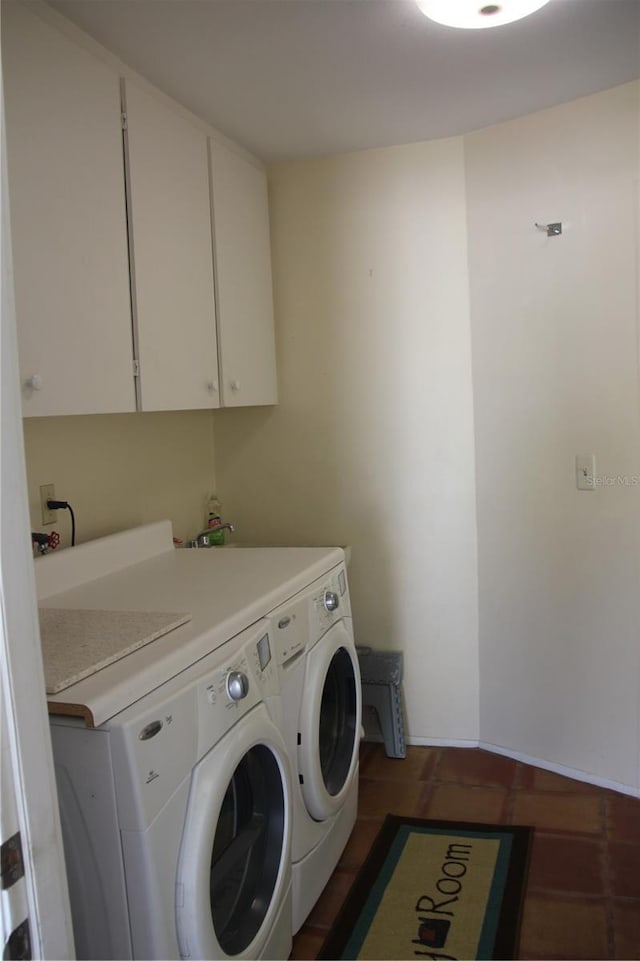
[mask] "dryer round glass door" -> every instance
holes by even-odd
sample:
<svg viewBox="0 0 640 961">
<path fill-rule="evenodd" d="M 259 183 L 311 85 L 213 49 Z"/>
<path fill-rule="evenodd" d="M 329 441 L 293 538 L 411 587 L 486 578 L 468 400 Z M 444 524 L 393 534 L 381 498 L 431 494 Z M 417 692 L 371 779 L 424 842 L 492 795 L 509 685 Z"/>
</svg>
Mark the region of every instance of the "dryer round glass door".
<svg viewBox="0 0 640 961">
<path fill-rule="evenodd" d="M 361 718 L 361 688 L 358 662 L 352 635 L 347 629 L 344 621 L 339 621 L 321 638 L 308 654 L 305 681 L 305 694 L 300 713 L 300 732 L 299 765 L 302 777 L 301 789 L 307 810 L 315 820 L 324 820 L 342 808 L 357 767 Z"/>
<path fill-rule="evenodd" d="M 289 772 L 284 741 L 261 704 L 229 731 L 220 743 L 209 751 L 194 769 L 180 855 L 176 893 L 176 916 L 179 946 L 182 956 L 221 959 L 233 956 L 259 958 L 289 889 L 291 828 Z"/>
<path fill-rule="evenodd" d="M 333 655 L 327 669 L 321 699 L 319 719 L 319 758 L 323 781 L 329 795 L 336 796 L 343 788 L 347 779 L 351 765 L 356 741 L 356 684 L 351 659 L 345 648 L 341 647 Z"/>
</svg>

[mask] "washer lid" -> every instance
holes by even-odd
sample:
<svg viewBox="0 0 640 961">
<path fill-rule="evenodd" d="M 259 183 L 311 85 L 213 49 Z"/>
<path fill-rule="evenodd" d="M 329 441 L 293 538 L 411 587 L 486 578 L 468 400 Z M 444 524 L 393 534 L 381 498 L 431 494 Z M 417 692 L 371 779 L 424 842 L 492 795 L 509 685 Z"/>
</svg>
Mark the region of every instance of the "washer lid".
<svg viewBox="0 0 640 961">
<path fill-rule="evenodd" d="M 298 758 L 301 775 L 301 790 L 307 810 L 315 820 L 324 820 L 337 812 L 343 805 L 357 765 L 361 719 L 361 688 L 358 662 L 353 639 L 344 622 L 340 621 L 326 633 L 308 654 L 305 682 L 305 692 L 300 715 L 300 743 Z"/>
</svg>

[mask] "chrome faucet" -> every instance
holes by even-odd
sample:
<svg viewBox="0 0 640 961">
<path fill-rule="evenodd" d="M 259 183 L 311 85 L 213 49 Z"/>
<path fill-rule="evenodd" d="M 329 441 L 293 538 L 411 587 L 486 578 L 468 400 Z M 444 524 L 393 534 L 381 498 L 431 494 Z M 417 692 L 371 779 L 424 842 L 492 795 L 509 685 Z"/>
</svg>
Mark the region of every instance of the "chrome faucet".
<svg viewBox="0 0 640 961">
<path fill-rule="evenodd" d="M 213 527 L 208 527 L 200 532 L 192 539 L 188 541 L 186 546 L 190 548 L 208 548 L 212 546 L 209 541 L 209 535 L 227 529 L 232 533 L 236 530 L 233 524 L 226 522 Z"/>
<path fill-rule="evenodd" d="M 36 532 L 31 532 L 32 547 L 37 551 L 39 555 L 44 555 L 48 553 L 50 548 L 49 543 L 49 537 L 46 533 Z"/>
</svg>

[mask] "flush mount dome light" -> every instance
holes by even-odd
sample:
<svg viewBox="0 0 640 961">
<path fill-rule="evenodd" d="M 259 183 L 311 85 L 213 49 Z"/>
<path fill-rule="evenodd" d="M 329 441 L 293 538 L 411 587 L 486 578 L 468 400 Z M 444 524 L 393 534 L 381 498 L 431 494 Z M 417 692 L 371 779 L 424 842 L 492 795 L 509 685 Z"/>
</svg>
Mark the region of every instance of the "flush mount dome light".
<svg viewBox="0 0 640 961">
<path fill-rule="evenodd" d="M 421 12 L 431 19 L 443 25 L 460 28 L 477 29 L 492 27 L 509 23 L 527 16 L 547 4 L 550 0 L 496 0 L 492 3 L 487 0 L 416 0 Z"/>
</svg>

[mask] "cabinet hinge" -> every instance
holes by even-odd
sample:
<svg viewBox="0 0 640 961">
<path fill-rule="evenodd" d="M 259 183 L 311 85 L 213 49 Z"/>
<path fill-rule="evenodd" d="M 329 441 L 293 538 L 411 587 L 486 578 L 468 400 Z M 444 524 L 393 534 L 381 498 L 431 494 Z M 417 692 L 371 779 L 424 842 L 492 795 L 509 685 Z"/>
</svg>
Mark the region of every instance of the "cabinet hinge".
<svg viewBox="0 0 640 961">
<path fill-rule="evenodd" d="M 18 880 L 24 876 L 24 864 L 22 850 L 20 833 L 18 832 L 0 845 L 0 860 L 1 888 L 4 890 L 10 887 Z"/>
<path fill-rule="evenodd" d="M 32 951 L 29 922 L 28 917 L 11 933 L 4 947 L 3 954 L 3 961 L 31 961 L 32 957 Z"/>
<path fill-rule="evenodd" d="M 125 111 L 121 111 L 121 124 L 122 130 L 127 130 L 127 115 Z"/>
<path fill-rule="evenodd" d="M 136 378 L 140 376 L 140 364 L 139 360 L 135 359 L 133 362 L 133 374 L 134 378 Z"/>
</svg>

